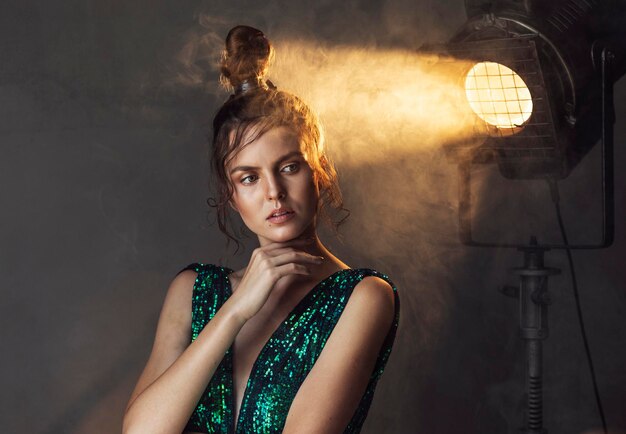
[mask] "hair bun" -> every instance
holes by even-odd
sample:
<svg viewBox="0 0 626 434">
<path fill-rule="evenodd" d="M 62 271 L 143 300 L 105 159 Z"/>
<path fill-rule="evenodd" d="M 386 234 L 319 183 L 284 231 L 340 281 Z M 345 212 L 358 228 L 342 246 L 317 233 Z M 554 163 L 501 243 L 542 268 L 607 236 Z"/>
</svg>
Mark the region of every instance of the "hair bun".
<svg viewBox="0 0 626 434">
<path fill-rule="evenodd" d="M 245 82 L 263 82 L 268 70 L 270 61 L 273 54 L 273 49 L 269 41 L 261 31 L 252 27 L 242 25 L 232 28 L 228 33 L 220 67 L 222 78 L 222 82 L 229 88 L 238 88 Z"/>
</svg>

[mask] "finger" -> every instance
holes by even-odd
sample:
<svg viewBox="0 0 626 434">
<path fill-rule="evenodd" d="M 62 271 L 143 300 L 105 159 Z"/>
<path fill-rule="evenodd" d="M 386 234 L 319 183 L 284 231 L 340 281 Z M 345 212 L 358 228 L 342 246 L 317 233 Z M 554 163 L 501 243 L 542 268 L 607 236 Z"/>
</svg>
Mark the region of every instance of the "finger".
<svg viewBox="0 0 626 434">
<path fill-rule="evenodd" d="M 298 251 L 293 251 L 291 252 L 287 252 L 269 259 L 269 262 L 272 266 L 277 267 L 290 263 L 307 264 L 321 264 L 323 261 L 323 257 L 319 256 L 312 255 L 304 252 Z"/>
<path fill-rule="evenodd" d="M 290 262 L 292 263 L 287 263 L 276 267 L 276 271 L 280 277 L 288 275 L 294 275 L 292 274 L 303 275 L 310 275 L 311 273 L 310 269 L 306 265 Z"/>
<path fill-rule="evenodd" d="M 250 264 L 259 262 L 268 261 L 272 258 L 278 256 L 286 254 L 299 252 L 303 254 L 303 250 L 299 250 L 292 247 L 284 247 L 280 248 L 277 248 L 273 250 L 265 250 L 261 248 L 255 249 L 251 257 Z M 269 262 L 270 267 L 275 263 Z"/>
<path fill-rule="evenodd" d="M 263 251 L 269 256 L 270 256 L 274 257 L 288 253 L 292 253 L 297 252 L 302 253 L 306 253 L 305 251 L 297 248 L 291 247 L 282 247 L 269 251 Z"/>
</svg>

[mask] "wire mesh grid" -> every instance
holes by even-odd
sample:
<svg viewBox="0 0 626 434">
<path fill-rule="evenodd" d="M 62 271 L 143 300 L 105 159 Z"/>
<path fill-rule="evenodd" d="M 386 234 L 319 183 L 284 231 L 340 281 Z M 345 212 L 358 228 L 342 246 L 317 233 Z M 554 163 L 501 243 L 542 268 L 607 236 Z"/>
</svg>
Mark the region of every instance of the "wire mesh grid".
<svg viewBox="0 0 626 434">
<path fill-rule="evenodd" d="M 467 100 L 475 113 L 486 122 L 498 128 L 520 128 L 530 117 L 533 110 L 532 98 L 528 87 L 521 77 L 511 69 L 499 63 L 493 62 L 479 62 L 473 66 L 466 76 L 465 87 Z"/>
</svg>

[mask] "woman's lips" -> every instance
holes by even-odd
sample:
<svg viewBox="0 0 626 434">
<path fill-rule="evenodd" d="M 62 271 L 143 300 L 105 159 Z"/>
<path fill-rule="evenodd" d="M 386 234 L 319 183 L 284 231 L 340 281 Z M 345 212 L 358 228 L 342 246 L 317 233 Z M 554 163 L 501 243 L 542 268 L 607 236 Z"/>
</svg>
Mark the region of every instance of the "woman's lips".
<svg viewBox="0 0 626 434">
<path fill-rule="evenodd" d="M 287 221 L 291 219 L 295 214 L 293 211 L 285 211 L 277 210 L 267 219 L 269 222 L 277 224 L 278 223 L 282 223 Z"/>
</svg>

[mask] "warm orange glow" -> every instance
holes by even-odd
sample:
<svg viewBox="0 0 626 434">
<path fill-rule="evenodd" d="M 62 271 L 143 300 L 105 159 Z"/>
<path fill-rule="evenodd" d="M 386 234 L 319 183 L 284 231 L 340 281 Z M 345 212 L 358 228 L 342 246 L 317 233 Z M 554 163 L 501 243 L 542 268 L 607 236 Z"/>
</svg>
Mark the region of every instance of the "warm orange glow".
<svg viewBox="0 0 626 434">
<path fill-rule="evenodd" d="M 533 107 L 531 95 L 527 86 L 520 76 L 512 70 L 504 65 L 492 62 L 482 62 L 474 65 L 467 74 L 465 84 L 466 96 L 472 110 L 482 119 L 489 124 L 503 130 L 519 128 L 528 120 L 532 112 Z"/>
<path fill-rule="evenodd" d="M 335 46 L 322 46 L 318 44 L 295 41 L 277 41 L 275 63 L 270 69 L 270 79 L 281 88 L 299 95 L 319 114 L 325 127 L 330 151 L 337 161 L 361 164 L 367 161 L 379 161 L 383 158 L 438 148 L 444 143 L 476 137 L 474 117 L 467 115 L 469 111 L 459 78 L 473 63 L 408 50 Z"/>
</svg>

